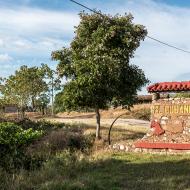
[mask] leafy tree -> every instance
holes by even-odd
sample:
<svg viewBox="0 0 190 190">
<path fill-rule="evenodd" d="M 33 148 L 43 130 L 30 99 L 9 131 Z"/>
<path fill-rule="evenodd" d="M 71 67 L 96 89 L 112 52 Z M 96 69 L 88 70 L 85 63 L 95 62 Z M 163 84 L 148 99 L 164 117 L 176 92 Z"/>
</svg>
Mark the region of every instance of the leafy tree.
<svg viewBox="0 0 190 190">
<path fill-rule="evenodd" d="M 58 113 L 58 112 L 62 112 L 66 111 L 63 105 L 63 98 L 62 100 L 63 91 L 60 92 L 55 95 L 54 105 L 55 107 L 55 112 Z"/>
<path fill-rule="evenodd" d="M 81 22 L 77 28 L 76 26 L 75 36 L 69 48 L 64 48 L 61 50 L 56 51 L 52 53 L 52 59 L 60 62 L 59 63 L 57 69 L 60 76 L 65 77 L 67 81 L 64 87 L 62 98 L 63 105 L 67 110 L 71 110 L 81 108 L 94 108 L 96 115 L 97 126 L 96 133 L 96 137 L 100 139 L 100 109 L 106 109 L 111 104 L 118 107 L 120 105 L 126 108 L 130 108 L 133 104 L 138 90 L 148 82 L 144 74 L 144 72 L 135 65 L 129 64 L 130 58 L 132 58 L 136 49 L 140 46 L 140 41 L 144 39 L 147 34 L 145 27 L 141 25 L 135 24 L 132 22 L 133 18 L 131 14 L 122 16 L 118 15 L 113 16 L 107 15 L 102 16 L 98 14 L 92 14 L 80 13 Z"/>
<path fill-rule="evenodd" d="M 22 68 L 25 68 L 25 75 L 23 79 L 27 84 L 29 91 L 32 103 L 32 107 L 34 111 L 35 109 L 35 105 L 36 99 L 41 93 L 46 92 L 47 92 L 48 88 L 48 87 L 45 80 L 45 74 L 42 68 L 37 67 L 33 67 L 27 68 L 26 66 L 22 66 L 21 69 L 22 71 Z"/>
<path fill-rule="evenodd" d="M 5 81 L 5 83 L 3 88 L 2 93 L 7 101 L 11 103 L 16 104 L 20 109 L 21 113 L 21 117 L 24 117 L 24 114 L 26 109 L 30 102 L 32 105 L 33 109 L 35 109 L 35 102 L 37 97 L 42 93 L 46 92 L 48 88 L 45 79 L 45 75 L 44 71 L 40 68 L 36 67 L 33 67 L 21 66 L 19 70 L 16 71 L 14 75 L 9 76 Z"/>
<path fill-rule="evenodd" d="M 47 64 L 42 64 L 42 68 L 45 73 L 46 79 L 48 80 L 47 85 L 48 83 L 49 94 L 51 98 L 51 111 L 53 116 L 54 114 L 54 97 L 55 91 L 60 90 L 61 86 L 61 84 L 60 86 L 61 81 L 58 76 L 56 71 L 55 71 L 49 67 L 48 66 Z"/>
<path fill-rule="evenodd" d="M 0 77 L 0 92 L 2 91 L 4 84 L 3 86 L 5 79 L 5 78 Z"/>
<path fill-rule="evenodd" d="M 44 116 L 45 112 L 45 108 L 46 110 L 49 103 L 50 103 L 50 99 L 48 95 L 46 94 L 41 94 L 37 100 L 36 101 L 36 107 L 40 109 L 38 110 L 40 110 Z"/>
</svg>

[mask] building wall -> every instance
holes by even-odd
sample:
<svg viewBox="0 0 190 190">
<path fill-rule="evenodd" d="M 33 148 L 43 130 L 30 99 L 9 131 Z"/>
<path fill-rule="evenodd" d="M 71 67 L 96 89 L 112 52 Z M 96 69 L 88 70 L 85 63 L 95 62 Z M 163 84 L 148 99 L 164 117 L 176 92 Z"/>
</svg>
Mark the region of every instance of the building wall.
<svg viewBox="0 0 190 190">
<path fill-rule="evenodd" d="M 17 107 L 15 106 L 5 106 L 4 108 L 4 112 L 7 113 L 13 113 L 17 112 Z"/>
</svg>

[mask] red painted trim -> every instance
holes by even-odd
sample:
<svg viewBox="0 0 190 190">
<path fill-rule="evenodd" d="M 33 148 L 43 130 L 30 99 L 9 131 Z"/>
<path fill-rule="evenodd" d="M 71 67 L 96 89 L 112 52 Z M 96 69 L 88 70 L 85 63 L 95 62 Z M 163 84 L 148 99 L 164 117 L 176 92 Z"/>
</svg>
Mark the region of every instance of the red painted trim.
<svg viewBox="0 0 190 190">
<path fill-rule="evenodd" d="M 139 141 L 133 144 L 136 146 L 134 147 L 139 148 L 155 149 L 169 149 L 184 150 L 190 150 L 190 144 L 188 143 L 153 143 L 147 142 Z"/>
</svg>

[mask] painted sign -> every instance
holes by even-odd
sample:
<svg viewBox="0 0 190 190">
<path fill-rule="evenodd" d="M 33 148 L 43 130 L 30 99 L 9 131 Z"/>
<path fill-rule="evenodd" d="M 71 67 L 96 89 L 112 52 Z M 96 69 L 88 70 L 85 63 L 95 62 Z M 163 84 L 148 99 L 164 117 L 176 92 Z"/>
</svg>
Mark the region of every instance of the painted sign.
<svg viewBox="0 0 190 190">
<path fill-rule="evenodd" d="M 186 105 L 187 104 L 162 104 L 158 105 L 153 105 L 151 109 L 152 110 L 152 114 L 161 114 L 163 115 L 168 114 L 176 114 L 181 115 L 186 114 L 186 115 L 190 114 L 190 104 Z"/>
</svg>

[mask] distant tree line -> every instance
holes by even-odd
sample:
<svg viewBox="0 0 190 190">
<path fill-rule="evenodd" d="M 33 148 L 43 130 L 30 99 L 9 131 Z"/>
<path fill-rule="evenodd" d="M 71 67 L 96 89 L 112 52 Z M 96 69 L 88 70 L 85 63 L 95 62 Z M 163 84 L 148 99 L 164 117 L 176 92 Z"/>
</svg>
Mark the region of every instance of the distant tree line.
<svg viewBox="0 0 190 190">
<path fill-rule="evenodd" d="M 8 104 L 12 104 L 17 106 L 20 114 L 20 117 L 23 118 L 25 114 L 25 111 L 30 108 L 31 111 L 41 111 L 44 115 L 46 110 L 51 99 L 52 106 L 53 107 L 54 92 L 56 90 L 60 87 L 60 81 L 57 77 L 56 73 L 45 64 L 42 64 L 41 67 L 29 67 L 25 65 L 20 67 L 14 74 L 6 78 L 1 78 L 0 89 L 1 94 L 0 99 L 0 106 L 2 106 Z M 52 114 L 54 114 L 53 109 L 53 108 L 52 109 Z"/>
</svg>

